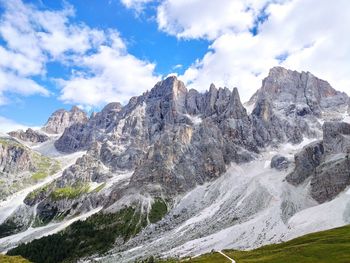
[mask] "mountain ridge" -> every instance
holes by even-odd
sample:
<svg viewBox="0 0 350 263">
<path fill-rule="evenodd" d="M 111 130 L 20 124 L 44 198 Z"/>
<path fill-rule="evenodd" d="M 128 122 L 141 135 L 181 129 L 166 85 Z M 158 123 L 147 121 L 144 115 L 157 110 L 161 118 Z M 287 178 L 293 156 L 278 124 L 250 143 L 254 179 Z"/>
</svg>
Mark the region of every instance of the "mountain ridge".
<svg viewBox="0 0 350 263">
<path fill-rule="evenodd" d="M 81 153 L 75 163 L 66 168 L 47 186 L 39 189 L 24 200 L 25 207 L 35 212 L 35 219 L 46 224 L 57 223 L 102 207 L 103 213 L 114 214 L 126 207 L 140 214 L 141 229 L 145 228 L 144 232 L 124 243 L 117 238 L 117 247 L 121 249 L 110 253 L 120 253 L 130 259 L 134 257 L 133 252 L 128 256 L 124 252 L 152 239 L 151 249 L 161 249 L 153 239 L 163 232 L 167 234 L 167 243 L 174 253 L 178 250 L 184 252 L 183 245 L 202 234 L 210 236 L 227 228 L 235 228 L 259 217 L 264 212 L 273 214 L 273 222 L 281 231 L 271 227 L 270 235 L 264 227 L 257 229 L 271 238 L 260 237 L 257 233 L 242 239 L 252 246 L 282 239 L 288 234 L 287 226 L 292 218 L 304 209 L 316 207 L 342 196 L 348 185 L 346 153 L 350 141 L 347 136 L 348 125 L 339 123 L 347 118 L 350 106 L 349 98 L 345 93 L 337 92 L 327 83 L 306 72 L 298 73 L 276 66 L 262 82 L 262 87 L 254 94 L 248 103 L 252 109 L 249 113 L 242 103 L 237 89 L 217 88 L 212 84 L 204 94 L 185 87 L 184 83 L 173 76 L 157 83 L 151 90 L 133 98 L 124 106 L 117 102 L 108 104 L 99 112 L 87 117 L 85 113 L 75 107 L 70 111 L 56 111 L 49 119 L 44 129 L 57 134 L 37 147 L 54 147 L 61 152 L 54 153 L 59 156 L 71 156 Z M 192 227 L 191 216 L 195 217 L 216 202 L 221 202 L 216 214 L 209 214 L 213 220 L 198 226 L 199 235 Z M 281 149 L 280 155 L 290 163 L 279 171 L 263 163 L 273 159 L 273 153 L 285 145 L 291 149 Z M 327 154 L 320 150 L 318 163 L 313 161 L 316 155 L 306 141 L 312 142 L 325 136 L 319 149 L 325 147 Z M 166 214 L 161 213 L 159 224 L 150 224 L 151 212 L 156 205 L 162 207 L 166 206 Z M 332 179 L 327 171 L 339 163 L 344 163 L 337 178 Z M 170 225 L 187 234 L 186 237 L 176 237 L 172 243 Z M 277 180 L 272 177 L 288 180 L 275 182 L 282 187 L 277 191 L 273 185 L 266 185 L 265 180 Z M 185 206 L 186 196 L 198 196 L 203 201 L 198 204 L 191 199 Z M 310 162 L 310 168 L 299 164 L 299 160 Z M 226 182 L 236 189 L 238 193 L 231 193 Z M 246 179 L 241 167 L 252 173 Z M 311 182 L 313 191 L 304 186 L 304 182 Z M 201 189 L 206 185 L 210 186 L 207 195 Z M 330 183 L 326 184 L 320 178 L 330 178 Z M 223 198 L 218 190 L 222 188 L 226 192 Z M 192 209 L 188 216 L 180 212 Z M 220 219 L 221 223 L 215 227 L 214 222 Z M 237 209 L 230 207 L 229 203 L 237 205 Z M 304 178 L 304 170 L 311 174 Z M 338 162 L 332 159 L 337 154 Z M 271 200 L 277 199 L 279 206 Z M 330 195 L 329 188 L 335 189 Z M 188 227 L 180 227 L 187 222 Z M 295 162 L 291 159 L 296 153 Z M 297 198 L 297 192 L 303 193 Z M 147 251 L 138 251 L 146 255 Z"/>
</svg>

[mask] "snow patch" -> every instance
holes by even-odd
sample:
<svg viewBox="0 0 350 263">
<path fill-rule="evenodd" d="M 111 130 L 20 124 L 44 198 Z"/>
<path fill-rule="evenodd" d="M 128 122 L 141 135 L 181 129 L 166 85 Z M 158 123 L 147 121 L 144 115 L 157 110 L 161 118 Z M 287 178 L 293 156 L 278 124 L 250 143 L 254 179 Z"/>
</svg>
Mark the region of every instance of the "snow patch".
<svg viewBox="0 0 350 263">
<path fill-rule="evenodd" d="M 197 115 L 193 115 L 185 114 L 185 115 L 194 125 L 198 125 L 202 123 L 202 119 L 201 117 Z"/>
</svg>

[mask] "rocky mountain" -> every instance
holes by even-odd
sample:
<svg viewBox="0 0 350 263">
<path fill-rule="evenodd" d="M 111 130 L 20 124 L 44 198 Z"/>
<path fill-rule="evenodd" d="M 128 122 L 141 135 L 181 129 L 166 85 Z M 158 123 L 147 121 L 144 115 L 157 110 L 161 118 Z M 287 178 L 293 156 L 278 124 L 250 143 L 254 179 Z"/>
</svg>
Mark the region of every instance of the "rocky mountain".
<svg viewBox="0 0 350 263">
<path fill-rule="evenodd" d="M 34 130 L 30 128 L 29 127 L 26 131 L 20 130 L 9 132 L 9 135 L 13 137 L 21 140 L 26 142 L 37 143 L 41 143 L 46 141 L 49 140 L 49 136 Z"/>
<path fill-rule="evenodd" d="M 145 257 L 152 253 L 165 255 L 192 254 L 219 248 L 248 248 L 288 239 L 296 235 L 341 225 L 349 221 L 350 201 L 345 193 L 350 183 L 349 148 L 350 144 L 349 101 L 347 94 L 336 91 L 326 82 L 307 72 L 300 73 L 275 66 L 263 81 L 262 86 L 247 103 L 250 112 L 243 106 L 237 89 L 217 88 L 212 84 L 204 94 L 185 87 L 184 83 L 175 77 L 169 77 L 157 83 L 152 89 L 122 105 L 117 102 L 108 104 L 99 112 L 87 117 L 85 113 L 76 107 L 69 111 L 61 110 L 54 112 L 42 130 L 48 133 L 63 134 L 57 139 L 53 137 L 40 141 L 37 133 L 30 131 L 9 134 L 24 141 L 40 142 L 33 149 L 51 156 L 57 161 L 70 163 L 55 176 L 49 176 L 45 184 L 37 184 L 23 196 L 18 207 L 9 214 L 1 229 L 10 224 L 14 230 L 0 240 L 0 250 L 4 250 L 39 237 L 53 229 L 61 229 L 79 218 L 90 216 L 85 223 L 74 223 L 64 232 L 65 240 L 75 240 L 74 244 L 61 242 L 62 250 L 74 246 L 72 254 L 84 257 L 103 251 L 92 244 L 102 244 L 110 250 L 103 258 L 103 262 L 132 262 L 139 257 Z M 310 219 L 310 225 L 296 225 L 311 208 L 322 212 L 323 206 L 338 206 L 334 216 L 340 219 L 321 223 L 319 218 Z M 43 238 L 33 242 L 29 246 L 46 246 L 48 239 Z M 84 244 L 74 247 L 83 239 L 81 229 L 91 229 L 91 233 L 84 235 Z M 109 241 L 91 239 L 92 236 L 106 235 Z M 10 165 L 10 159 L 4 155 L 4 165 Z M 347 207 L 339 209 L 340 205 L 349 202 Z M 19 231 L 22 237 L 11 237 Z M 60 235 L 49 237 L 55 241 Z M 113 227 L 118 222 L 118 228 Z"/>
<path fill-rule="evenodd" d="M 67 127 L 69 127 L 74 124 L 79 123 L 85 123 L 88 119 L 85 112 L 78 108 L 78 107 L 75 106 L 69 111 L 62 109 L 55 111 L 50 117 L 47 122 L 42 128 L 43 131 L 48 133 L 51 134 L 59 134 L 63 132 Z"/>
<path fill-rule="evenodd" d="M 10 137 L 4 136 L 0 138 L 0 186 L 1 184 L 0 193 L 0 198 L 1 200 L 14 193 L 30 185 L 38 182 L 42 180 L 51 173 L 55 173 L 59 168 L 58 164 L 49 158 L 35 152 L 28 147 L 22 144 L 18 141 Z"/>
<path fill-rule="evenodd" d="M 323 140 L 314 142 L 304 147 L 300 153 L 295 156 L 295 170 L 286 177 L 287 181 L 295 185 L 298 185 L 304 182 L 307 178 L 311 177 L 311 182 L 310 186 L 311 196 L 320 203 L 331 200 L 350 185 L 350 124 L 342 122 L 326 122 L 323 126 Z"/>
</svg>

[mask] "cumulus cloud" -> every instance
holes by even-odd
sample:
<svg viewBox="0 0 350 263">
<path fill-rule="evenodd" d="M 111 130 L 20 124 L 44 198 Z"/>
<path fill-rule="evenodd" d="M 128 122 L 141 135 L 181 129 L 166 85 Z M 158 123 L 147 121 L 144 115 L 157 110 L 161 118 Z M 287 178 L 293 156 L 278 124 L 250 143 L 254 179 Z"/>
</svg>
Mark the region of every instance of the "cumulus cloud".
<svg viewBox="0 0 350 263">
<path fill-rule="evenodd" d="M 138 95 L 144 91 L 151 88 L 159 78 L 153 75 L 155 65 L 138 59 L 131 55 L 123 52 L 122 50 L 108 46 L 101 46 L 96 54 L 89 56 L 84 56 L 79 64 L 83 66 L 83 70 L 74 73 L 71 79 L 67 80 L 59 80 L 59 83 L 62 87 L 62 94 L 59 98 L 66 102 L 73 103 L 86 104 L 96 106 L 115 101 L 126 102 L 132 96 Z"/>
<path fill-rule="evenodd" d="M 18 130 L 20 129 L 25 130 L 29 127 L 26 125 L 22 124 L 15 121 L 2 116 L 0 116 L 0 133 L 1 136 L 7 136 L 1 133 L 6 133 L 12 131 Z M 30 128 L 36 129 L 39 127 L 32 127 Z"/>
<path fill-rule="evenodd" d="M 335 4 L 331 4 L 326 0 L 294 0 L 283 2 L 269 1 L 263 5 L 257 5 L 254 10 L 260 11 L 251 13 L 252 18 L 241 27 L 231 19 L 225 19 L 226 11 L 219 8 L 211 7 L 217 21 L 207 28 L 203 22 L 208 23 L 214 19 L 212 14 L 207 14 L 208 3 L 204 2 L 188 1 L 174 1 L 166 0 L 159 8 L 158 18 L 164 16 L 165 23 L 158 19 L 160 28 L 178 37 L 197 38 L 205 37 L 213 40 L 206 54 L 190 66 L 181 77 L 190 87 L 205 90 L 213 82 L 219 86 L 238 87 L 243 100 L 247 100 L 261 85 L 261 80 L 267 75 L 270 68 L 277 65 L 301 71 L 310 71 L 319 77 L 327 80 L 337 89 L 350 93 L 350 55 L 348 27 L 350 23 L 350 3 L 346 0 L 340 0 Z M 265 21 L 259 21 L 259 15 L 262 9 L 269 18 Z M 205 10 L 200 16 L 208 16 L 197 21 L 196 10 Z M 253 34 L 251 28 L 251 21 L 255 21 L 257 34 Z M 241 0 L 241 6 L 247 5 L 248 1 Z M 241 9 L 250 14 L 250 9 Z M 187 10 L 183 13 L 179 12 L 183 8 Z M 175 24 L 168 22 L 176 20 Z M 234 26 L 230 26 L 231 22 Z"/>
<path fill-rule="evenodd" d="M 34 81 L 33 77 L 46 77 L 47 63 L 54 61 L 72 69 L 72 74 L 68 78 L 56 80 L 61 88 L 59 99 L 69 103 L 77 103 L 85 107 L 94 107 L 113 100 L 120 100 L 124 101 L 129 97 L 152 87 L 157 78 L 154 73 L 155 64 L 140 60 L 128 53 L 125 43 L 116 30 L 109 29 L 103 30 L 92 28 L 83 23 L 74 23 L 71 19 L 75 14 L 74 7 L 66 3 L 61 10 L 42 10 L 33 5 L 25 4 L 20 0 L 7 1 L 0 0 L 0 4 L 5 8 L 0 20 L 0 36 L 5 44 L 0 47 L 0 104 L 7 103 L 6 94 L 10 92 L 25 95 L 39 94 L 47 96 L 51 93 Z M 137 1 L 125 1 L 126 5 L 134 8 L 148 1 L 145 0 Z"/>
<path fill-rule="evenodd" d="M 98 51 L 89 55 L 81 56 L 76 56 L 74 63 L 80 66 L 81 69 L 73 72 L 71 78 L 67 80 L 59 79 L 58 82 L 62 89 L 60 99 L 68 103 L 75 103 L 92 106 L 99 106 L 113 101 L 126 102 L 132 96 L 138 95 L 144 91 L 151 88 L 159 78 L 154 74 L 155 64 L 145 61 L 140 60 L 133 56 L 127 53 L 125 44 L 120 37 L 117 31 L 109 30 L 106 43 L 98 48 Z"/>
<path fill-rule="evenodd" d="M 164 31 L 179 38 L 206 38 L 212 40 L 225 33 L 234 32 L 238 33 L 247 31 L 254 26 L 255 20 L 270 0 L 224 0 L 212 1 L 190 0 L 164 0 L 158 8 L 157 17 L 159 28 Z"/>
</svg>

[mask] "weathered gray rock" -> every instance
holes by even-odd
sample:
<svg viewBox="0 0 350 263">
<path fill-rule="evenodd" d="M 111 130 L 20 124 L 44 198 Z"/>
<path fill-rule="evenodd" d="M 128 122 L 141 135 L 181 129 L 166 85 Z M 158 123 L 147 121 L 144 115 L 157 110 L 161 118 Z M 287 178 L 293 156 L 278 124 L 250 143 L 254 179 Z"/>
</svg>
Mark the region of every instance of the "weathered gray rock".
<svg viewBox="0 0 350 263">
<path fill-rule="evenodd" d="M 295 167 L 294 171 L 287 176 L 286 179 L 288 182 L 294 185 L 298 185 L 304 182 L 306 178 L 315 175 L 316 167 L 319 166 L 324 158 L 324 149 L 322 141 L 315 141 L 304 147 L 299 153 L 295 155 Z"/>
<path fill-rule="evenodd" d="M 350 147 L 350 126 L 348 123 L 338 122 L 325 122 L 323 126 L 323 141 L 318 141 L 310 144 L 303 148 L 303 150 L 295 156 L 295 170 L 286 177 L 287 181 L 294 185 L 297 185 L 303 182 L 306 178 L 311 177 L 311 183 L 310 192 L 312 197 L 317 201 L 321 203 L 331 200 L 350 185 L 350 163 L 349 159 Z"/>
<path fill-rule="evenodd" d="M 284 170 L 288 169 L 289 165 L 289 160 L 285 157 L 280 155 L 276 155 L 272 157 L 270 167 L 279 170 Z"/>
<path fill-rule="evenodd" d="M 30 128 L 29 127 L 26 131 L 20 130 L 9 132 L 8 134 L 13 137 L 17 138 L 23 141 L 35 143 L 41 143 L 46 141 L 50 138 L 48 136 L 44 134 L 34 130 Z"/>
<path fill-rule="evenodd" d="M 33 210 L 31 207 L 24 205 L 20 205 L 5 221 L 0 224 L 0 238 L 1 238 L 15 234 L 25 230 L 29 228 L 32 223 L 33 219 Z"/>
<path fill-rule="evenodd" d="M 344 93 L 339 92 L 335 90 L 325 81 L 319 79 L 308 72 L 298 72 L 285 69 L 281 67 L 275 67 L 270 70 L 268 77 L 263 80 L 262 87 L 254 94 L 249 103 L 250 105 L 255 104 L 252 114 L 253 125 L 254 129 L 254 136 L 259 146 L 264 146 L 270 144 L 277 144 L 286 141 L 293 143 L 300 143 L 304 136 L 311 138 L 315 138 L 321 135 L 321 126 L 318 120 L 321 116 L 326 115 L 330 112 L 338 112 L 340 108 L 346 108 L 348 101 L 348 96 Z M 332 116 L 335 114 L 328 114 Z"/>
<path fill-rule="evenodd" d="M 33 171 L 35 169 L 30 150 L 15 140 L 10 138 L 0 138 L 0 174 L 13 174 L 22 172 L 27 171 Z"/>
<path fill-rule="evenodd" d="M 325 122 L 323 126 L 323 137 L 325 153 L 328 155 L 331 154 L 344 153 L 350 150 L 350 125 L 349 123 L 341 122 Z"/>
<path fill-rule="evenodd" d="M 50 117 L 45 125 L 42 129 L 44 131 L 48 133 L 54 134 L 58 134 L 63 132 L 67 127 L 69 127 L 74 124 L 81 123 L 86 123 L 88 119 L 85 112 L 78 108 L 78 107 L 75 106 L 69 111 L 62 109 L 55 111 Z"/>
<path fill-rule="evenodd" d="M 103 140 L 111 131 L 117 125 L 120 118 L 122 108 L 120 103 L 111 103 L 106 105 L 101 112 L 92 115 L 88 122 L 81 122 L 75 123 L 71 125 L 66 129 L 62 135 L 55 143 L 55 147 L 60 151 L 68 153 L 78 151 L 83 149 L 87 149 L 97 140 Z"/>
<path fill-rule="evenodd" d="M 346 189 L 346 187 L 350 185 L 350 158 L 340 158 L 340 159 L 324 163 L 317 168 L 314 176 L 311 181 L 311 196 L 317 201 L 321 203 L 328 201 L 332 199 L 338 195 L 338 194 Z"/>
</svg>

